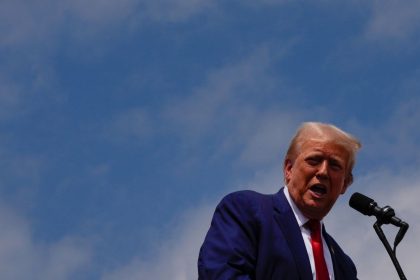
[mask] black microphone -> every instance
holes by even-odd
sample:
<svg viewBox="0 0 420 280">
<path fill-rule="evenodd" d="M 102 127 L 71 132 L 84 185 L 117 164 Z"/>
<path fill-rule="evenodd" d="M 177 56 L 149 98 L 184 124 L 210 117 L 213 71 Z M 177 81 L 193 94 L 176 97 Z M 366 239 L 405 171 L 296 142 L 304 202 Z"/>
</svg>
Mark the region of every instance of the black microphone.
<svg viewBox="0 0 420 280">
<path fill-rule="evenodd" d="M 377 217 L 378 221 L 384 224 L 392 224 L 398 227 L 408 228 L 408 224 L 403 221 L 395 216 L 394 210 L 389 206 L 382 207 L 378 207 L 377 203 L 372 199 L 360 193 L 356 192 L 351 197 L 349 201 L 349 205 L 356 210 L 360 212 L 365 215 L 371 216 L 373 215 Z"/>
<path fill-rule="evenodd" d="M 351 197 L 349 201 L 349 205 L 356 210 L 360 212 L 365 215 L 371 216 L 373 215 L 377 218 L 377 222 L 373 226 L 378 236 L 384 245 L 399 275 L 401 280 L 407 280 L 396 257 L 396 247 L 402 240 L 409 227 L 408 223 L 407 223 L 396 217 L 393 209 L 389 206 L 382 207 L 378 207 L 376 202 L 372 199 L 362 194 L 355 192 Z M 388 241 L 381 228 L 381 224 L 390 224 L 400 227 L 394 241 L 394 248 L 392 249 Z"/>
</svg>

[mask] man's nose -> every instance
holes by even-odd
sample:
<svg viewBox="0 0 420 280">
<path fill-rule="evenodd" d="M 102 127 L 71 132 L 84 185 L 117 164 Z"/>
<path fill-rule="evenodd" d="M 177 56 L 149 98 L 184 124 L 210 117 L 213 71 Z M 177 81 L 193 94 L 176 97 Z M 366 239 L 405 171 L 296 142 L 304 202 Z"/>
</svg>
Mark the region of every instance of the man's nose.
<svg viewBox="0 0 420 280">
<path fill-rule="evenodd" d="M 328 176 L 328 162 L 329 161 L 325 160 L 319 165 L 319 167 L 318 171 L 316 175 L 323 178 L 328 178 L 329 174 Z"/>
</svg>

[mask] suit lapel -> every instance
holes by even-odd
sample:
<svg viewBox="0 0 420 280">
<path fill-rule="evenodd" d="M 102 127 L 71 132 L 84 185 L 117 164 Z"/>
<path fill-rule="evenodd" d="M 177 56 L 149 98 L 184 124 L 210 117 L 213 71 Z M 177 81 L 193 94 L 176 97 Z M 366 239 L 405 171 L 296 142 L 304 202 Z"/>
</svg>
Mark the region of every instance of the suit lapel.
<svg viewBox="0 0 420 280">
<path fill-rule="evenodd" d="M 309 260 L 300 229 L 297 223 L 296 219 L 290 206 L 283 192 L 283 188 L 273 197 L 274 201 L 274 218 L 282 231 L 286 240 L 288 244 L 293 257 L 296 264 L 296 268 L 300 276 L 300 279 L 306 280 L 312 280 L 312 274 Z"/>
<path fill-rule="evenodd" d="M 346 275 L 344 275 L 342 271 L 339 267 L 339 262 L 337 259 L 337 255 L 336 250 L 334 246 L 334 244 L 331 240 L 331 238 L 326 232 L 325 227 L 323 227 L 323 235 L 324 237 L 330 252 L 333 265 L 333 267 L 335 279 L 346 279 Z"/>
</svg>

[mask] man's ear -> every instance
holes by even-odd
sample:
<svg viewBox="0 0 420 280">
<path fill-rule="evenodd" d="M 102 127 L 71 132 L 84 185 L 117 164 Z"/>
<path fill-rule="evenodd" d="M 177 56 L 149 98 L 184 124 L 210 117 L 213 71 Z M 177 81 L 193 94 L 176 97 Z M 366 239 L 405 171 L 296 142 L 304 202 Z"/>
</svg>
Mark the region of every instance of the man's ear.
<svg viewBox="0 0 420 280">
<path fill-rule="evenodd" d="M 342 190 L 341 194 L 344 194 L 347 189 L 353 182 L 353 174 L 350 172 L 346 178 L 344 182 L 344 186 Z"/>
<path fill-rule="evenodd" d="M 285 159 L 284 161 L 283 170 L 285 182 L 288 183 L 291 177 L 291 174 L 293 165 L 292 160 L 288 159 Z"/>
</svg>

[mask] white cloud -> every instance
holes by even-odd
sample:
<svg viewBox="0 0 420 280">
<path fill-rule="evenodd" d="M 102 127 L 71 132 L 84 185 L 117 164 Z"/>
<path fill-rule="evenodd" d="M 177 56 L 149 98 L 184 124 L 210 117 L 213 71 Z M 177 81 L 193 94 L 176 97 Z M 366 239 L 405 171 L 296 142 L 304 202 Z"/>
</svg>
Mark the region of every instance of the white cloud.
<svg viewBox="0 0 420 280">
<path fill-rule="evenodd" d="M 5 0 L 0 3 L 0 34 L 2 35 L 0 41 L 0 46 L 14 46 L 22 44 L 26 45 L 40 42 L 41 40 L 52 36 L 57 29 L 61 14 L 59 9 L 54 1 L 42 1 L 34 2 Z"/>
<path fill-rule="evenodd" d="M 0 46 L 14 47 L 18 46 L 41 45 L 46 48 L 56 44 L 60 34 L 73 35 L 73 39 L 77 38 L 88 40 L 95 35 L 112 32 L 114 27 L 124 27 L 129 29 L 141 25 L 146 21 L 157 22 L 174 22 L 183 21 L 204 11 L 208 11 L 213 5 L 209 1 L 199 0 L 159 0 L 155 1 L 141 0 L 135 0 L 79 1 L 63 1 L 43 0 L 30 2 L 21 0 L 6 0 L 0 2 Z"/>
<path fill-rule="evenodd" d="M 255 117 L 251 132 L 242 139 L 246 143 L 244 149 L 241 153 L 239 160 L 244 163 L 250 164 L 254 166 L 257 164 L 278 163 L 282 163 L 284 154 L 280 152 L 286 150 L 287 146 L 299 123 L 300 117 L 289 112 L 278 112 L 270 111 Z"/>
<path fill-rule="evenodd" d="M 420 25 L 420 18 L 417 12 L 420 7 L 420 2 L 416 0 L 411 0 L 400 2 L 389 0 L 384 1 L 374 1 L 372 7 L 372 17 L 368 23 L 366 31 L 366 37 L 370 40 L 386 40 L 394 43 L 400 41 L 404 42 L 408 39 L 411 39 L 415 36 Z"/>
<path fill-rule="evenodd" d="M 186 128 L 194 133 L 201 132 L 211 129 L 221 121 L 223 116 L 231 116 L 242 112 L 246 114 L 247 104 L 240 101 L 249 99 L 249 94 L 257 92 L 263 94 L 274 84 L 274 79 L 268 75 L 267 71 L 270 61 L 270 55 L 267 48 L 263 47 L 256 50 L 251 54 L 238 61 L 228 64 L 208 74 L 206 82 L 193 90 L 190 96 L 182 100 L 168 104 L 166 111 L 168 118 L 177 124 Z"/>
<path fill-rule="evenodd" d="M 2 203 L 0 205 L 0 222 L 2 226 L 0 233 L 0 278 L 7 280 L 23 279 L 46 280 L 60 280 L 73 279 L 76 274 L 86 268 L 90 261 L 90 249 L 86 242 L 77 238 L 69 236 L 52 243 L 47 243 L 34 240 L 28 221 L 20 215 L 13 209 Z"/>
<path fill-rule="evenodd" d="M 206 203 L 194 209 L 189 211 L 178 216 L 172 232 L 163 240 L 159 240 L 156 257 L 145 259 L 135 258 L 127 264 L 120 267 L 113 271 L 109 271 L 103 274 L 101 280 L 118 280 L 122 279 L 126 280 L 149 279 L 169 279 L 178 280 L 197 279 L 197 258 L 200 247 L 210 223 L 211 216 L 213 211 L 213 206 L 209 207 Z"/>
<path fill-rule="evenodd" d="M 262 101 L 272 98 L 277 100 L 283 95 L 285 99 L 292 94 L 294 90 L 285 85 L 280 76 L 274 77 L 270 71 L 273 63 L 289 50 L 290 44 L 285 44 L 284 48 L 279 48 L 275 50 L 268 46 L 263 45 L 237 61 L 231 62 L 209 73 L 204 83 L 193 90 L 186 98 L 169 102 L 163 110 L 163 114 L 166 124 L 170 124 L 178 133 L 182 133 L 191 145 L 205 139 L 218 139 L 218 150 L 213 152 L 215 157 L 222 155 L 229 151 L 239 151 L 241 163 L 267 163 L 275 152 L 273 148 L 281 146 L 289 135 L 291 128 L 296 121 L 298 113 L 290 114 L 290 107 L 285 113 L 281 112 L 284 108 L 283 103 L 272 103 L 268 106 L 260 106 Z M 270 140 L 269 145 L 265 140 Z M 284 128 L 281 132 L 280 126 Z"/>
</svg>

